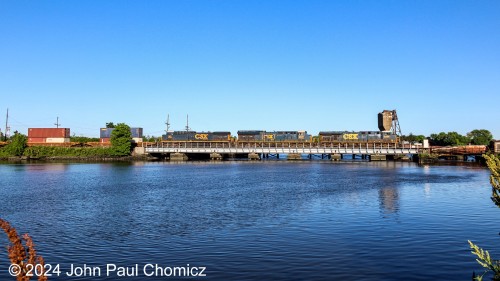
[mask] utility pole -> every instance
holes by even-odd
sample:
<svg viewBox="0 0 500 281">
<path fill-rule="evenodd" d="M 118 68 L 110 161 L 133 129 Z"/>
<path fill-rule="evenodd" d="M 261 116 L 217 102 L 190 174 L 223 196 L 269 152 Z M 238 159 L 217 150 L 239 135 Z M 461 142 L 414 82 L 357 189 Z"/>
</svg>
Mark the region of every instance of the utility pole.
<svg viewBox="0 0 500 281">
<path fill-rule="evenodd" d="M 190 131 L 189 122 L 189 118 L 187 114 L 187 120 L 186 127 L 185 128 L 187 132 Z"/>
<path fill-rule="evenodd" d="M 169 113 L 167 116 L 166 124 L 165 122 L 166 126 L 166 130 L 165 133 L 166 131 L 167 135 L 170 130 Z"/>
<path fill-rule="evenodd" d="M 56 125 L 56 128 L 60 128 L 58 127 L 62 124 L 59 124 L 59 117 L 57 117 L 56 121 L 57 122 L 53 124 Z"/>
<path fill-rule="evenodd" d="M 9 111 L 7 107 L 6 121 L 5 126 L 4 142 L 5 141 L 7 140 L 7 135 L 9 131 L 8 122 L 9 115 Z"/>
</svg>

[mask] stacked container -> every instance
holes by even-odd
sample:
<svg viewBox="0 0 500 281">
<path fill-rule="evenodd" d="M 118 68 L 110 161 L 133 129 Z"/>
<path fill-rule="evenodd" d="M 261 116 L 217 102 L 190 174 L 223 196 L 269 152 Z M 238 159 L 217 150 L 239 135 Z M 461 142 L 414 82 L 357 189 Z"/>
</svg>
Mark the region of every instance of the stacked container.
<svg viewBox="0 0 500 281">
<path fill-rule="evenodd" d="M 28 143 L 66 143 L 70 142 L 70 128 L 28 128 Z"/>
<path fill-rule="evenodd" d="M 100 143 L 109 143 L 111 138 L 112 130 L 113 132 L 114 128 L 101 128 L 100 131 Z M 136 142 L 142 142 L 143 134 L 143 128 L 139 128 L 135 127 L 136 128 L 130 128 L 131 135 L 132 139 Z"/>
</svg>

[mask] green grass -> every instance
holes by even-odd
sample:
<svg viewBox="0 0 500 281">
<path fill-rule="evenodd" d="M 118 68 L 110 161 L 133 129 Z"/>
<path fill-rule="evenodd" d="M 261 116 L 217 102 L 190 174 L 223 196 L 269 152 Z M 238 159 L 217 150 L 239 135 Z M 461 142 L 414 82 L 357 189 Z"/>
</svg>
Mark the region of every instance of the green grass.
<svg viewBox="0 0 500 281">
<path fill-rule="evenodd" d="M 39 146 L 34 146 L 28 147 L 24 150 L 23 156 L 33 158 L 56 157 L 109 157 L 116 156 L 116 154 L 112 148 L 108 147 L 98 147 L 94 148 L 88 147 L 61 147 Z"/>
</svg>

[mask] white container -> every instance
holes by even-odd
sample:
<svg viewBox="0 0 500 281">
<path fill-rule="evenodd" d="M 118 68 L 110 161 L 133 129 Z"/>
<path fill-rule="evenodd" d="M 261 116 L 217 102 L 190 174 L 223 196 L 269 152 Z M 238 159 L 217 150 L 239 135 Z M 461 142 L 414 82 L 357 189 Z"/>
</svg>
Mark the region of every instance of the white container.
<svg viewBox="0 0 500 281">
<path fill-rule="evenodd" d="M 46 142 L 49 143 L 66 143 L 70 142 L 70 138 L 46 138 Z"/>
<path fill-rule="evenodd" d="M 428 139 L 424 139 L 423 142 L 423 148 L 429 148 L 429 140 Z"/>
<path fill-rule="evenodd" d="M 143 142 L 143 138 L 132 138 L 132 141 L 135 143 L 139 143 Z"/>
</svg>

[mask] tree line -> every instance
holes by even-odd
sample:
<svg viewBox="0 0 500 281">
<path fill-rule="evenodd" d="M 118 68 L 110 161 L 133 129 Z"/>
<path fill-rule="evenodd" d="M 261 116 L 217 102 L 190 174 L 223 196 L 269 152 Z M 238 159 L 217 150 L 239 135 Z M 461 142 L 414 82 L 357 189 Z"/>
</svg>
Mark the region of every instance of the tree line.
<svg viewBox="0 0 500 281">
<path fill-rule="evenodd" d="M 443 132 L 431 134 L 429 137 L 422 135 L 414 135 L 411 133 L 408 135 L 403 135 L 400 140 L 411 142 L 421 142 L 425 139 L 429 139 L 430 145 L 437 146 L 456 146 L 472 144 L 473 145 L 488 145 L 493 138 L 493 137 L 490 131 L 485 129 L 476 129 L 471 131 L 465 135 L 462 135 L 454 131 L 450 132 Z"/>
</svg>

